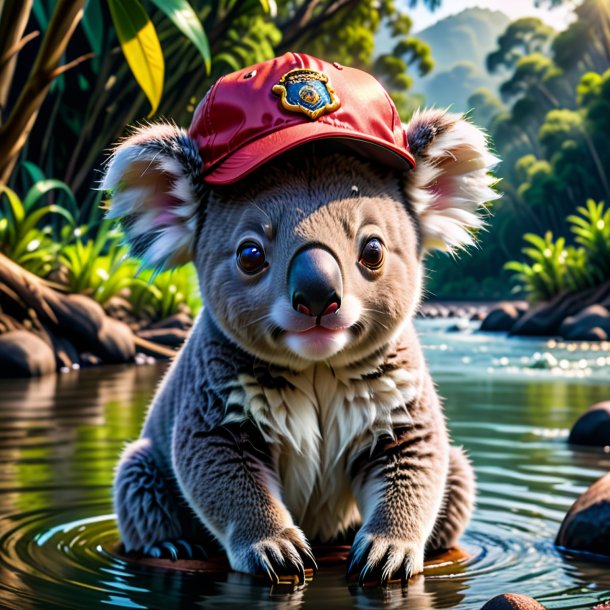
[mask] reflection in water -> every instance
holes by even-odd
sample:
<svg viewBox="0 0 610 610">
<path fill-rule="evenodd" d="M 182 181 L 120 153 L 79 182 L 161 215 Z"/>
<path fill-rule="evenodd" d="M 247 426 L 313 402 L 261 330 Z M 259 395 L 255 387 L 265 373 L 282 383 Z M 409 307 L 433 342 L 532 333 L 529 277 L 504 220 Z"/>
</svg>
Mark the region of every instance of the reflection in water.
<svg viewBox="0 0 610 610">
<path fill-rule="evenodd" d="M 561 519 L 577 495 L 610 468 L 610 456 L 598 451 L 569 449 L 565 443 L 569 426 L 590 403 L 609 398 L 609 369 L 599 351 L 591 362 L 591 352 L 529 341 L 510 341 L 495 335 L 447 335 L 436 322 L 422 325 L 430 365 L 444 397 L 453 440 L 465 446 L 475 463 L 480 493 L 474 519 L 462 541 L 469 558 L 426 568 L 425 577 L 415 577 L 408 588 L 364 589 L 344 583 L 344 565 L 324 565 L 313 581 L 301 587 L 269 587 L 243 574 L 169 570 L 126 560 L 114 552 L 117 536 L 110 495 L 113 468 L 124 443 L 138 436 L 146 407 L 165 365 L 145 367 L 108 367 L 26 382 L 2 381 L 0 394 L 0 608 L 88 608 L 106 606 L 135 608 L 272 607 L 280 609 L 331 607 L 437 609 L 478 609 L 488 599 L 505 590 L 538 597 L 548 608 L 590 608 L 596 602 L 609 598 L 610 567 L 557 553 L 552 543 Z M 568 371 L 589 370 L 586 374 L 560 376 L 552 369 L 530 365 L 536 352 L 549 354 Z"/>
</svg>

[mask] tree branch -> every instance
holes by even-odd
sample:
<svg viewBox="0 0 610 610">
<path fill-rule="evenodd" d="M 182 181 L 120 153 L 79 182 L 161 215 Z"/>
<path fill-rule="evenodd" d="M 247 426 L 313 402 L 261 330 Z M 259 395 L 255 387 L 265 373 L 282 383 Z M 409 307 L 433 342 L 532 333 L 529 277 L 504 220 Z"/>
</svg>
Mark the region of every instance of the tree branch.
<svg viewBox="0 0 610 610">
<path fill-rule="evenodd" d="M 86 0 L 58 0 L 42 43 L 26 84 L 19 96 L 5 124 L 0 129 L 0 184 L 6 183 L 32 128 L 52 82 L 62 56 L 75 29 L 82 17 Z"/>
<path fill-rule="evenodd" d="M 53 78 L 56 78 L 62 74 L 75 67 L 81 63 L 95 57 L 95 53 L 91 52 L 83 55 L 73 60 L 68 63 L 63 65 L 56 68 L 52 73 Z"/>
<path fill-rule="evenodd" d="M 17 59 L 16 55 L 12 55 L 5 64 L 5 56 L 10 55 L 9 51 L 17 45 L 22 38 L 24 32 L 27 25 L 31 10 L 33 0 L 14 0 L 7 3 L 0 11 L 0 57 L 4 58 L 0 66 L 0 125 L 2 122 L 2 118 L 1 114 L 7 103 Z"/>
<path fill-rule="evenodd" d="M 298 24 L 294 24 L 292 20 L 280 28 L 282 32 L 282 40 L 280 45 L 276 49 L 278 54 L 291 50 L 297 47 L 297 42 L 308 36 L 325 22 L 348 8 L 357 6 L 360 0 L 337 0 L 314 17 L 313 10 L 308 10 L 303 16 Z M 310 4 L 316 5 L 320 3 L 314 0 Z M 308 20 L 304 20 L 307 16 Z"/>
<path fill-rule="evenodd" d="M 31 32 L 25 36 L 9 49 L 8 49 L 0 59 L 0 70 L 3 69 L 5 64 L 16 55 L 24 48 L 27 43 L 36 38 L 40 35 L 40 31 L 36 30 L 36 31 Z"/>
</svg>

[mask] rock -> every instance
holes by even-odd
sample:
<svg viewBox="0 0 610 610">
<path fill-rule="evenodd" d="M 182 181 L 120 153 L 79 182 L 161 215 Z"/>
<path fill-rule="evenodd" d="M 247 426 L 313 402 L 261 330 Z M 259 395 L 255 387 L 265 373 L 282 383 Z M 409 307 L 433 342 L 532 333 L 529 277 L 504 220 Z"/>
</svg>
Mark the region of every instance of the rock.
<svg viewBox="0 0 610 610">
<path fill-rule="evenodd" d="M 6 332 L 0 336 L 0 377 L 9 378 L 39 376 L 55 372 L 56 368 L 55 354 L 50 346 L 42 339 L 34 334 L 24 330 Z"/>
<path fill-rule="evenodd" d="M 91 298 L 77 294 L 72 294 L 62 299 L 60 305 L 54 308 L 54 312 L 57 317 L 59 325 L 58 331 L 67 336 L 82 351 L 89 350 L 91 344 L 95 343 L 104 322 L 107 318 L 101 306 Z"/>
<path fill-rule="evenodd" d="M 586 330 L 579 335 L 576 335 L 573 340 L 586 341 L 606 341 L 608 338 L 608 333 L 599 327 L 596 327 Z"/>
<path fill-rule="evenodd" d="M 508 593 L 496 596 L 484 604 L 481 610 L 546 610 L 539 602 L 532 598 L 524 595 Z"/>
<path fill-rule="evenodd" d="M 596 304 L 587 307 L 575 315 L 566 317 L 561 324 L 559 330 L 560 335 L 566 339 L 571 340 L 603 340 L 607 339 L 610 332 L 610 312 L 603 306 Z"/>
<path fill-rule="evenodd" d="M 576 422 L 572 428 L 568 440 L 569 443 L 574 444 L 604 447 L 605 446 L 610 446 L 610 400 L 592 405 Z"/>
<path fill-rule="evenodd" d="M 470 316 L 470 320 L 473 321 L 482 321 L 486 318 L 488 314 L 484 311 L 476 311 Z"/>
<path fill-rule="evenodd" d="M 508 303 L 503 303 L 490 311 L 484 319 L 480 328 L 481 331 L 510 331 L 518 320 L 519 318 L 519 311 L 515 305 Z"/>
<path fill-rule="evenodd" d="M 139 337 L 146 340 L 173 348 L 177 348 L 181 346 L 188 336 L 189 332 L 190 331 L 177 328 L 160 328 L 156 329 L 148 329 L 137 332 Z"/>
<path fill-rule="evenodd" d="M 510 331 L 510 335 L 537 336 L 552 336 L 559 335 L 559 330 L 562 323 L 568 316 L 573 316 L 589 306 L 605 302 L 610 296 L 610 280 L 599 286 L 578 292 L 561 293 L 550 300 L 529 309 L 518 321 Z"/>
<path fill-rule="evenodd" d="M 185 330 L 190 329 L 193 325 L 193 321 L 192 317 L 183 313 L 178 313 L 162 320 L 151 324 L 146 330 L 151 329 L 164 329 L 175 328 Z"/>
<path fill-rule="evenodd" d="M 609 556 L 610 552 L 610 473 L 600 478 L 592 485 L 577 499 L 568 512 L 561 526 L 555 542 L 559 546 L 572 550 L 585 551 L 590 553 Z"/>
<path fill-rule="evenodd" d="M 114 296 L 109 299 L 104 308 L 107 315 L 115 319 L 122 321 L 130 320 L 133 318 L 132 311 L 132 307 L 129 301 L 122 297 L 118 296 Z"/>
<path fill-rule="evenodd" d="M 449 316 L 449 310 L 446 306 L 442 305 L 439 305 L 437 309 L 437 317 L 440 318 L 448 318 Z"/>
<path fill-rule="evenodd" d="M 446 332 L 454 333 L 457 332 L 463 332 L 469 329 L 469 324 L 465 319 L 461 318 L 454 323 L 447 327 Z"/>
<path fill-rule="evenodd" d="M 133 361 L 136 353 L 134 338 L 133 334 L 129 327 L 123 323 L 108 317 L 107 316 L 104 320 L 97 337 L 97 342 L 91 345 L 91 351 L 98 356 L 106 363 L 124 363 Z"/>
</svg>

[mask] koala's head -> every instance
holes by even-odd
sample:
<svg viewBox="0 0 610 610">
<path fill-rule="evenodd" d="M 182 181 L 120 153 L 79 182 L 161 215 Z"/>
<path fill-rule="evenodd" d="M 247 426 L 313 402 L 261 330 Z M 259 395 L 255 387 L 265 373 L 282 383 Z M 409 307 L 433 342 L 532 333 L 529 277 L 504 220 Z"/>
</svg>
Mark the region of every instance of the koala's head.
<svg viewBox="0 0 610 610">
<path fill-rule="evenodd" d="M 404 130 L 417 167 L 400 170 L 363 157 L 333 140 L 306 144 L 271 159 L 238 180 L 222 186 L 205 183 L 201 175 L 203 149 L 184 131 L 168 124 L 142 128 L 121 144 L 112 156 L 102 187 L 114 193 L 110 216 L 121 218 L 132 253 L 154 268 L 164 269 L 191 259 L 196 262 L 205 308 L 222 331 L 243 349 L 268 362 L 299 369 L 314 361 L 327 361 L 335 367 L 354 363 L 381 348 L 399 332 L 419 304 L 423 255 L 429 248 L 455 249 L 472 242 L 472 231 L 482 224 L 476 208 L 495 197 L 487 170 L 495 161 L 487 149 L 484 135 L 462 117 L 437 110 L 416 114 Z"/>
</svg>

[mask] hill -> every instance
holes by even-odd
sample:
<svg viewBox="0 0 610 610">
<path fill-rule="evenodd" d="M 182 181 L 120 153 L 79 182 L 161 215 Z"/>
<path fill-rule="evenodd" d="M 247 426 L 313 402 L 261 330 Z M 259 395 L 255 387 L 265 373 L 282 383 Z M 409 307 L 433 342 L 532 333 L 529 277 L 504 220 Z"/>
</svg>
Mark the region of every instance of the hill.
<svg viewBox="0 0 610 610">
<path fill-rule="evenodd" d="M 477 89 L 483 87 L 495 90 L 501 81 L 501 77 L 490 76 L 485 69 L 485 58 L 496 46 L 497 38 L 503 33 L 510 21 L 509 17 L 499 11 L 480 8 L 471 8 L 446 18 L 425 29 L 415 33 L 414 36 L 430 44 L 436 67 L 426 77 L 420 77 L 415 73 L 410 74 L 414 79 L 413 93 L 420 93 L 425 95 L 427 105 L 450 106 L 457 111 L 466 110 L 467 99 Z M 382 30 L 377 37 L 376 49 L 378 53 L 388 52 L 393 43 L 387 30 Z"/>
<path fill-rule="evenodd" d="M 425 95 L 426 103 L 441 106 L 449 106 L 456 111 L 466 111 L 468 97 L 476 90 L 482 87 L 495 90 L 500 82 L 502 77 L 490 76 L 487 72 L 485 66 L 486 57 L 496 46 L 497 39 L 504 31 L 511 21 L 503 12 L 479 8 L 474 8 L 446 18 L 414 35 L 431 45 L 436 68 L 426 77 L 416 79 L 413 91 Z"/>
<path fill-rule="evenodd" d="M 469 62 L 484 70 L 486 55 L 495 48 L 498 36 L 502 34 L 510 22 L 510 18 L 500 11 L 481 8 L 471 8 L 446 18 L 419 32 L 415 33 L 416 37 L 426 42 L 431 46 L 436 64 L 435 72 L 444 72 L 463 62 Z"/>
</svg>

